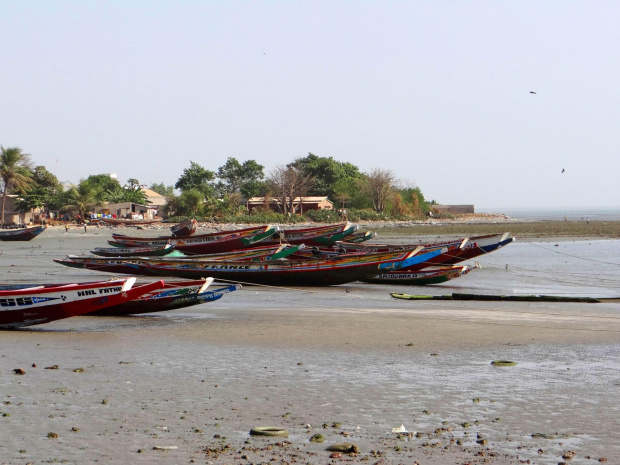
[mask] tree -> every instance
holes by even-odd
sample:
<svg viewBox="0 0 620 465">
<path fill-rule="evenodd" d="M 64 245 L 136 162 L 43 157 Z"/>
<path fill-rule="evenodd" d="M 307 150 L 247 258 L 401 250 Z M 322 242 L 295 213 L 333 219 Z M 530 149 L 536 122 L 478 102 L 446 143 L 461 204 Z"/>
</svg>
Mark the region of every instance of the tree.
<svg viewBox="0 0 620 465">
<path fill-rule="evenodd" d="M 189 168 L 184 169 L 183 173 L 176 183 L 174 187 L 183 191 L 191 190 L 193 189 L 203 193 L 203 199 L 213 195 L 214 188 L 211 183 L 215 178 L 215 173 L 204 168 L 198 164 L 192 161 Z"/>
<path fill-rule="evenodd" d="M 270 173 L 267 179 L 267 182 L 271 190 L 272 196 L 277 202 L 279 207 L 284 214 L 291 213 L 296 213 L 297 208 L 301 206 L 301 202 L 296 206 L 294 202 L 296 197 L 303 197 L 307 194 L 313 183 L 314 179 L 300 168 L 278 165 Z"/>
<path fill-rule="evenodd" d="M 11 189 L 20 189 L 25 190 L 28 186 L 32 184 L 32 176 L 30 164 L 30 155 L 23 153 L 19 147 L 5 148 L 0 145 L 0 178 L 3 183 L 2 205 L 0 222 L 3 224 L 5 219 L 5 210 L 6 198 Z"/>
<path fill-rule="evenodd" d="M 348 162 L 340 162 L 335 160 L 331 157 L 321 157 L 310 153 L 305 157 L 296 159 L 295 161 L 287 166 L 294 167 L 302 170 L 314 179 L 313 185 L 309 191 L 309 195 L 326 196 L 332 200 L 336 199 L 336 195 L 345 191 L 350 195 L 352 190 L 356 190 L 356 184 L 363 176 L 358 167 Z M 335 191 L 338 184 L 340 187 L 340 192 Z M 344 185 L 350 186 L 343 190 Z"/>
<path fill-rule="evenodd" d="M 113 192 L 122 187 L 121 186 L 117 179 L 112 178 L 109 174 L 100 174 L 96 175 L 91 175 L 82 182 L 89 185 L 93 189 L 93 194 L 99 204 L 103 203 L 106 199 L 108 192 Z"/>
<path fill-rule="evenodd" d="M 91 211 L 93 207 L 99 204 L 99 203 L 96 197 L 96 191 L 92 184 L 84 180 L 82 180 L 77 187 L 73 187 L 68 193 L 68 198 L 69 204 L 63 206 L 61 210 L 77 212 L 85 220 L 87 213 Z"/>
<path fill-rule="evenodd" d="M 387 201 L 395 191 L 396 177 L 391 171 L 378 168 L 374 168 L 370 173 L 366 174 L 361 185 L 363 190 L 371 197 L 374 209 L 378 213 L 382 213 L 385 209 Z"/>
<path fill-rule="evenodd" d="M 60 195 L 63 191 L 62 186 L 58 179 L 43 166 L 36 166 L 32 174 L 31 182 L 26 188 L 16 189 L 14 190 L 21 198 L 15 203 L 19 211 L 25 212 L 38 207 L 42 207 L 47 211 L 56 209 L 61 205 L 60 200 Z"/>
<path fill-rule="evenodd" d="M 180 211 L 176 213 L 178 214 L 192 216 L 196 216 L 201 209 L 203 205 L 204 199 L 204 193 L 197 189 L 190 189 L 182 192 L 178 199 L 178 206 Z"/>
<path fill-rule="evenodd" d="M 172 186 L 166 186 L 163 182 L 161 183 L 153 183 L 149 188 L 155 192 L 167 198 L 173 197 L 174 195 L 174 187 Z"/>
<path fill-rule="evenodd" d="M 258 194 L 263 183 L 264 175 L 264 166 L 260 165 L 254 160 L 247 160 L 242 164 L 233 157 L 229 157 L 224 165 L 219 167 L 217 176 L 221 180 L 217 186 L 218 191 L 225 195 L 231 195 L 237 193 L 241 193 L 245 198 L 249 198 Z"/>
</svg>

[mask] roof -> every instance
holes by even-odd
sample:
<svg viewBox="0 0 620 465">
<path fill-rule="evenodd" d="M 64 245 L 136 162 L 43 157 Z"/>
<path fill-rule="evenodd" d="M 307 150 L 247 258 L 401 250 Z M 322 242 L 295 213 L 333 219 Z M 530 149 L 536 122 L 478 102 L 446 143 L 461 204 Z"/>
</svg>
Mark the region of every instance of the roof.
<svg viewBox="0 0 620 465">
<path fill-rule="evenodd" d="M 144 192 L 147 198 L 148 203 L 153 206 L 161 206 L 166 204 L 166 198 L 160 194 L 150 189 L 142 188 L 141 191 Z"/>
</svg>

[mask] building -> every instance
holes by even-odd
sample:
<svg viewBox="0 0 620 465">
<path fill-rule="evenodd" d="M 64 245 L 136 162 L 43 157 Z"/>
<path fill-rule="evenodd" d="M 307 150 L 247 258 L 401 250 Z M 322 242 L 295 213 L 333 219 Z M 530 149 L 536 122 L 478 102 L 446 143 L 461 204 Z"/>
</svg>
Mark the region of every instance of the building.
<svg viewBox="0 0 620 465">
<path fill-rule="evenodd" d="M 7 194 L 4 209 L 4 224 L 8 225 L 17 224 L 28 224 L 33 220 L 33 216 L 32 212 L 24 212 L 24 213 L 17 211 L 15 204 L 19 198 L 17 195 Z M 0 209 L 2 200 L 0 197 Z"/>
<path fill-rule="evenodd" d="M 158 193 L 150 189 L 142 188 L 141 191 L 145 193 L 147 198 L 147 204 L 152 207 L 157 208 L 159 211 L 167 203 L 166 198 Z"/>
<path fill-rule="evenodd" d="M 311 210 L 333 210 L 333 203 L 326 196 L 318 197 L 312 197 L 296 197 L 293 202 L 297 212 L 303 212 Z M 250 213 L 257 210 L 266 209 L 276 212 L 281 212 L 282 210 L 280 200 L 274 198 L 254 197 L 247 200 L 246 205 Z"/>
<path fill-rule="evenodd" d="M 122 203 L 110 203 L 98 210 L 98 214 L 110 215 L 114 218 L 133 219 L 153 219 L 158 216 L 158 207 L 148 206 L 138 204 L 131 202 L 124 202 Z"/>
</svg>

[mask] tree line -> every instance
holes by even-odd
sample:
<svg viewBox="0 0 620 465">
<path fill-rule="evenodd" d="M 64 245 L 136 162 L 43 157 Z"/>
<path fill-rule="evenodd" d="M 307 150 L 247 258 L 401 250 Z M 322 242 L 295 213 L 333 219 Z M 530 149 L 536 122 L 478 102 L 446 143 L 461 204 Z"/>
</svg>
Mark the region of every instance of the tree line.
<svg viewBox="0 0 620 465">
<path fill-rule="evenodd" d="M 253 160 L 241 162 L 230 156 L 225 164 L 212 171 L 193 161 L 183 170 L 174 186 L 156 182 L 147 187 L 167 198 L 163 214 L 175 218 L 193 217 L 201 219 L 220 218 L 228 221 L 251 222 L 252 216 L 269 221 L 293 221 L 307 218 L 318 221 L 337 221 L 345 210 L 349 219 L 356 220 L 421 218 L 427 214 L 434 201 L 428 202 L 419 187 L 405 184 L 390 170 L 376 168 L 365 173 L 352 163 L 338 161 L 330 157 L 321 157 L 310 153 L 285 165 L 277 165 L 266 174 L 264 166 Z M 36 208 L 84 217 L 90 212 L 106 203 L 130 202 L 147 205 L 147 197 L 138 179 L 129 178 L 123 186 L 107 174 L 90 175 L 68 190 L 64 190 L 57 177 L 43 166 L 35 166 L 30 155 L 16 147 L 6 148 L 0 145 L 0 178 L 2 185 L 2 215 L 0 223 L 4 223 L 5 202 L 8 194 L 18 194 L 16 208 L 23 213 Z M 334 211 L 304 211 L 299 198 L 325 196 L 334 203 Z M 249 213 L 245 200 L 254 197 L 265 198 L 264 206 Z M 269 202 L 277 206 L 276 219 L 268 207 Z"/>
</svg>

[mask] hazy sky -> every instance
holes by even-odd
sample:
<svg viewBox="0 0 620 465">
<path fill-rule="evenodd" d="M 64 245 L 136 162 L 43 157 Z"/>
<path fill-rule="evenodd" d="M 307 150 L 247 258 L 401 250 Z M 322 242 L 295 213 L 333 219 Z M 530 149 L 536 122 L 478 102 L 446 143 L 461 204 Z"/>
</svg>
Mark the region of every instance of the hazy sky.
<svg viewBox="0 0 620 465">
<path fill-rule="evenodd" d="M 258 160 L 267 170 L 311 153 L 357 164 L 363 172 L 378 167 L 392 170 L 406 183 L 419 185 L 426 197 L 442 203 L 474 203 L 477 208 L 512 207 L 620 206 L 620 3 L 616 1 L 188 1 L 28 1 L 0 0 L 0 143 L 6 147 L 18 146 L 64 181 L 77 182 L 90 174 L 117 173 L 121 183 L 132 177 L 144 183 L 162 182 L 172 186 L 192 160 L 215 172 L 229 157 Z"/>
</svg>

